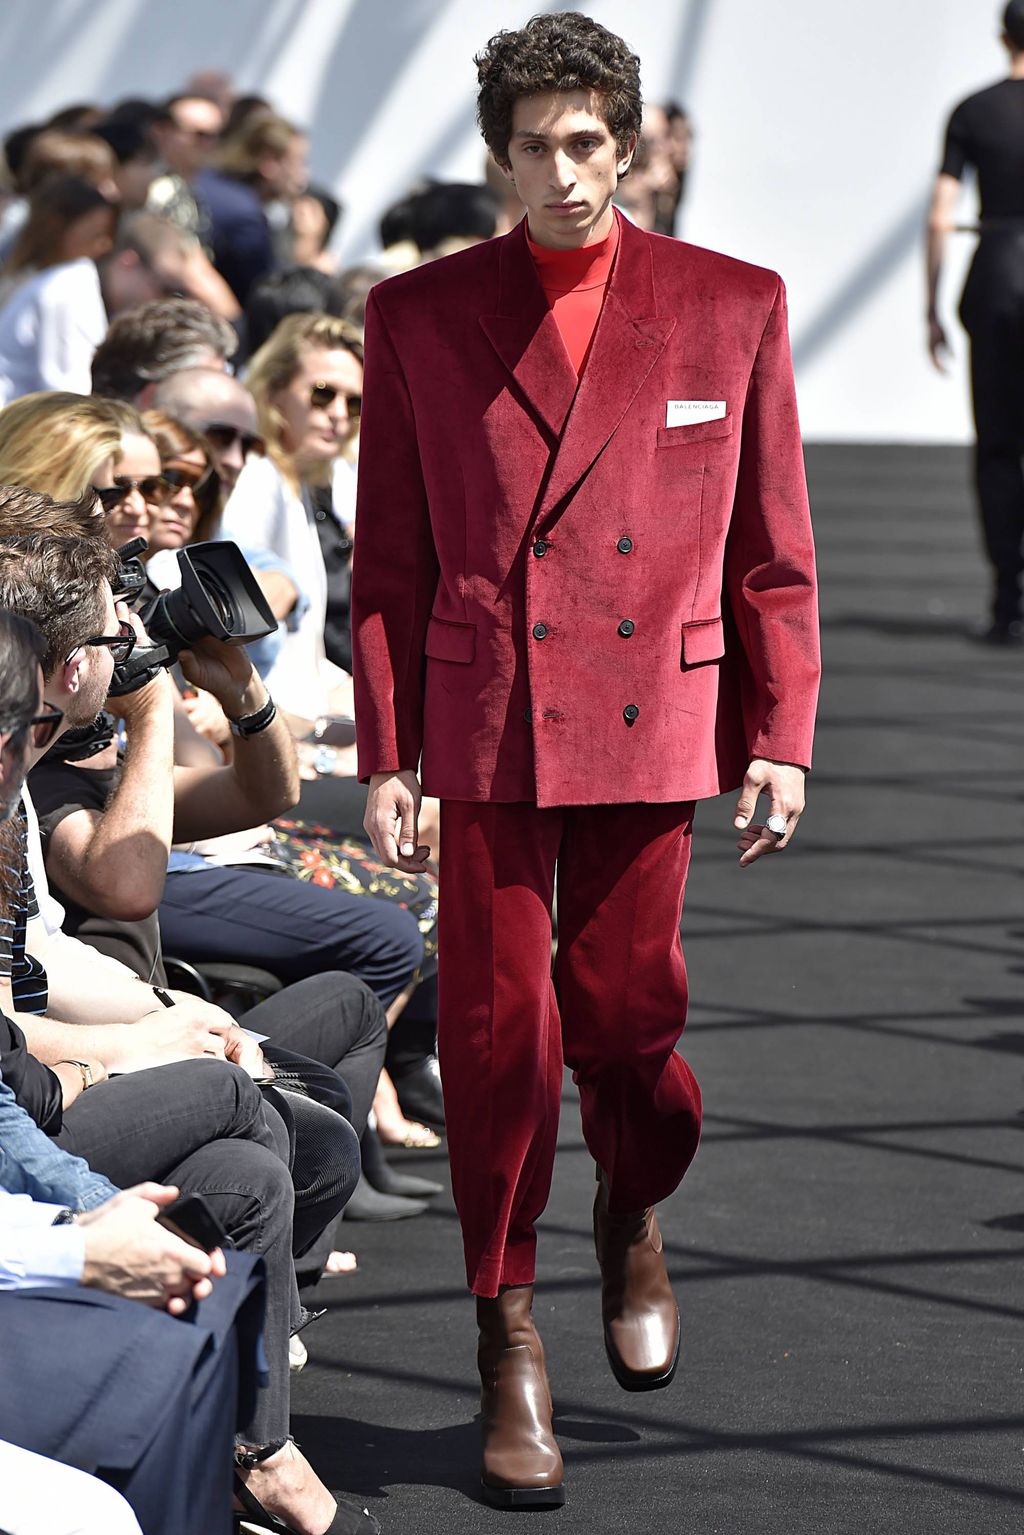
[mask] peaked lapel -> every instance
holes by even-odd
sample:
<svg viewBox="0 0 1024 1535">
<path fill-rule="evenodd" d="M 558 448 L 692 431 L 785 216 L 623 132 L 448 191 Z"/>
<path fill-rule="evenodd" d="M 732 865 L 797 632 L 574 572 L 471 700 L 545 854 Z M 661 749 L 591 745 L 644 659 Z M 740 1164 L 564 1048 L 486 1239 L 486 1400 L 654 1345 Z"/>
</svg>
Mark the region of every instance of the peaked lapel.
<svg viewBox="0 0 1024 1535">
<path fill-rule="evenodd" d="M 556 440 L 561 434 L 577 388 L 577 379 L 526 243 L 526 218 L 502 240 L 499 262 L 498 314 L 480 316 L 479 324 L 530 405 Z"/>
<path fill-rule="evenodd" d="M 606 445 L 662 353 L 677 321 L 657 316 L 650 240 L 647 235 L 616 213 L 620 228 L 620 243 L 614 267 L 585 368 L 568 415 L 537 512 L 537 522 L 549 516 L 581 480 Z"/>
</svg>

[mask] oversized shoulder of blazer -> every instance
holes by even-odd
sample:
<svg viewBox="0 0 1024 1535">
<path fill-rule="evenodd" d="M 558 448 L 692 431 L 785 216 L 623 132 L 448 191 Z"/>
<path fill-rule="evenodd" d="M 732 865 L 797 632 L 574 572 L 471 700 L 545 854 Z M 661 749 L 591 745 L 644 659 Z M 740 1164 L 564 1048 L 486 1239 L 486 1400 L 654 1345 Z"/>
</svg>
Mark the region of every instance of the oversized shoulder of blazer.
<svg viewBox="0 0 1024 1535">
<path fill-rule="evenodd" d="M 588 360 L 578 385 L 525 242 L 525 228 L 375 286 L 368 305 L 353 586 L 353 635 L 360 774 L 419 768 L 427 793 L 468 800 L 534 800 L 540 805 L 689 800 L 736 787 L 754 756 L 809 766 L 820 667 L 814 560 L 782 283 L 775 274 L 674 240 L 646 234 L 621 219 L 618 254 Z"/>
</svg>

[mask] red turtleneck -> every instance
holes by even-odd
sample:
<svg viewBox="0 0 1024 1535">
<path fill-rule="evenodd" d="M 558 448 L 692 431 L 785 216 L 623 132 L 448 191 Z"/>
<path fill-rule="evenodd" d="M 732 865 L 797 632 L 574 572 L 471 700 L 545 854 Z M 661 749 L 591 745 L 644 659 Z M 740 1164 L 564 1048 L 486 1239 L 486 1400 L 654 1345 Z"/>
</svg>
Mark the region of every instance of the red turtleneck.
<svg viewBox="0 0 1024 1535">
<path fill-rule="evenodd" d="M 582 374 L 599 317 L 619 242 L 619 225 L 616 217 L 611 233 L 601 243 L 572 249 L 556 249 L 537 245 L 527 236 L 529 249 L 567 352 L 578 377 Z"/>
</svg>

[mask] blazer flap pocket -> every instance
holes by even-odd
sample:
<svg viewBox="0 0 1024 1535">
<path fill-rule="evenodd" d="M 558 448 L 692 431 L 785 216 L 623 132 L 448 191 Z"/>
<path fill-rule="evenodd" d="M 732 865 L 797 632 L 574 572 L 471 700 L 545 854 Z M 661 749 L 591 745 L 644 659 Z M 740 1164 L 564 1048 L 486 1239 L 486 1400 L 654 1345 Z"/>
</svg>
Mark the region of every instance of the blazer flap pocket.
<svg viewBox="0 0 1024 1535">
<path fill-rule="evenodd" d="M 448 621 L 431 616 L 428 626 L 424 653 L 431 658 L 460 663 L 470 663 L 474 660 L 476 629 L 474 624 Z"/>
<path fill-rule="evenodd" d="M 682 626 L 682 664 L 687 667 L 720 659 L 724 654 L 724 629 L 721 617 L 708 620 L 693 622 Z"/>
<path fill-rule="evenodd" d="M 731 436 L 733 429 L 733 416 L 731 412 L 722 417 L 706 421 L 659 428 L 657 438 L 659 448 L 681 446 Z"/>
</svg>

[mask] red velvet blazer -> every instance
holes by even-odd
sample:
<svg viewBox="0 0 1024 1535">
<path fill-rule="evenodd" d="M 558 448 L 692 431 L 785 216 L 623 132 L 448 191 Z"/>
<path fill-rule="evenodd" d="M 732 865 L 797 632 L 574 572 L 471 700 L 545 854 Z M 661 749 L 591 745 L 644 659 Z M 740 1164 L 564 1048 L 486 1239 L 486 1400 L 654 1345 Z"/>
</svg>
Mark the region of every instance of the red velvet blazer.
<svg viewBox="0 0 1024 1535">
<path fill-rule="evenodd" d="M 578 387 L 519 225 L 513 232 L 377 285 L 368 303 L 352 608 L 360 774 L 420 766 L 424 791 L 446 799 L 536 801 L 540 806 L 698 799 L 737 787 L 754 756 L 809 766 L 819 667 L 814 561 L 782 284 L 773 273 L 621 223 L 620 246 L 592 348 Z M 722 419 L 667 426 L 667 401 L 726 401 Z"/>
</svg>

